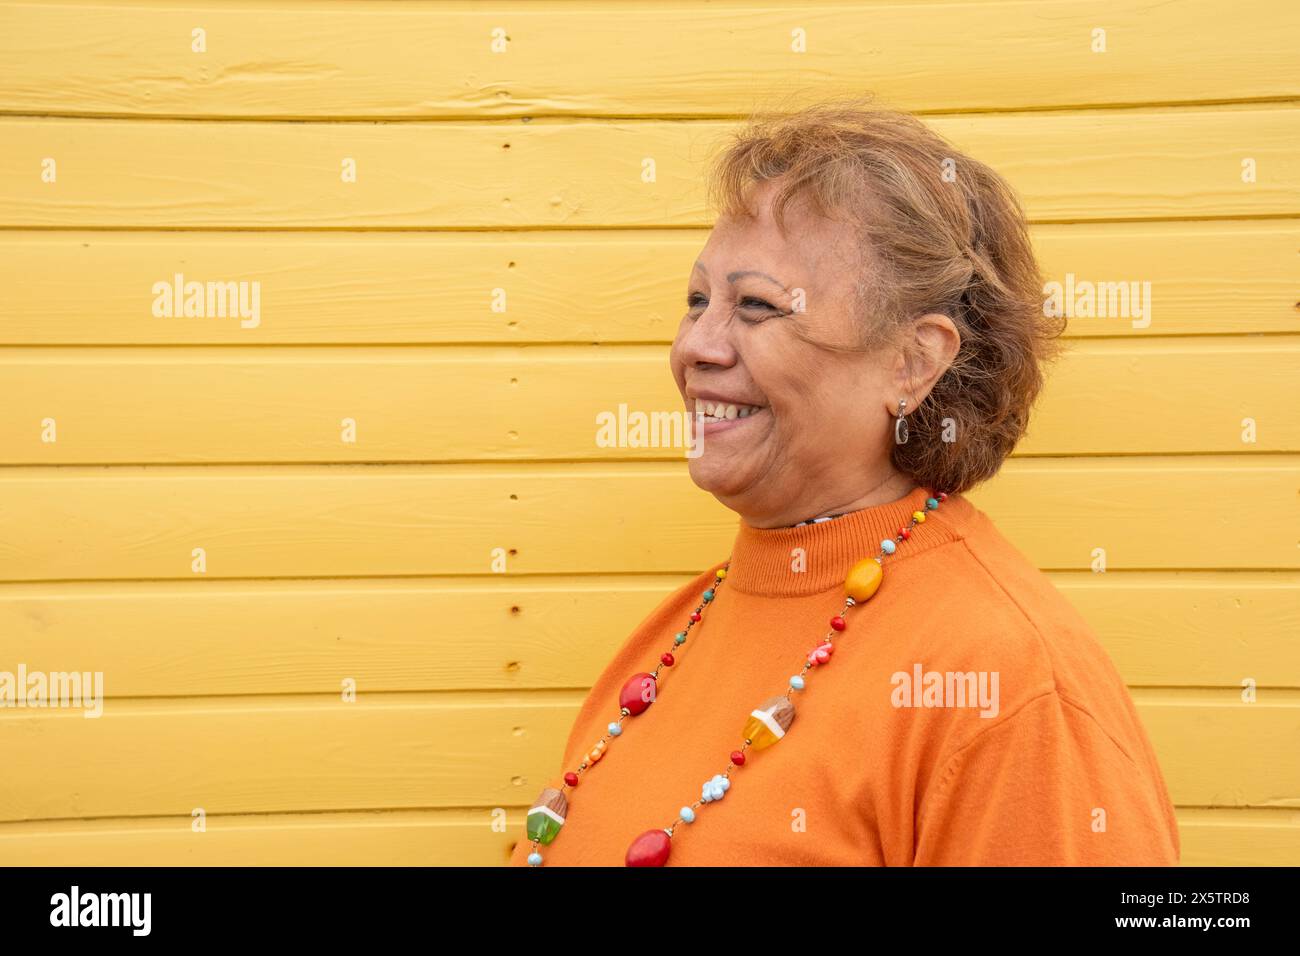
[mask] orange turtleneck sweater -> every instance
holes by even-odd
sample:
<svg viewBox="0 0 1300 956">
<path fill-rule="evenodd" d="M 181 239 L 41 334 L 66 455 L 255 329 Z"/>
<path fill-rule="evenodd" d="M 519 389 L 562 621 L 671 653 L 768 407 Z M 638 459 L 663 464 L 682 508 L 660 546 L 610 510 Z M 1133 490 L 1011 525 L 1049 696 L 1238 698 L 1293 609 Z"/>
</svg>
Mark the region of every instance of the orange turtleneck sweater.
<svg viewBox="0 0 1300 956">
<path fill-rule="evenodd" d="M 537 846 L 545 865 L 624 865 L 629 844 L 644 831 L 671 827 L 681 808 L 696 804 L 706 781 L 725 771 L 751 711 L 788 690 L 791 675 L 805 674 L 806 689 L 790 691 L 797 713 L 784 738 L 764 750 L 748 749 L 722 798 L 695 806 L 695 822 L 676 824 L 667 865 L 1171 865 L 1178 862 L 1180 834 L 1158 762 L 1121 677 L 1085 622 L 1042 573 L 963 495 L 952 495 L 883 560 L 884 580 L 874 598 L 849 610 L 829 663 L 803 671 L 803 663 L 843 607 L 845 573 L 858 559 L 874 556 L 924 505 L 928 493 L 919 487 L 903 499 L 816 524 L 760 530 L 741 522 L 725 580 L 682 646 L 673 645 L 722 561 L 665 599 L 624 642 L 590 691 L 569 734 L 563 765 L 545 785 L 563 790 L 569 804 L 565 822 L 552 844 Z M 644 713 L 624 719 L 622 732 L 571 789 L 562 782 L 617 717 L 620 688 L 636 672 L 650 671 L 668 649 L 677 661 L 660 671 L 655 700 Z M 520 832 L 511 863 L 524 866 L 533 844 Z"/>
</svg>

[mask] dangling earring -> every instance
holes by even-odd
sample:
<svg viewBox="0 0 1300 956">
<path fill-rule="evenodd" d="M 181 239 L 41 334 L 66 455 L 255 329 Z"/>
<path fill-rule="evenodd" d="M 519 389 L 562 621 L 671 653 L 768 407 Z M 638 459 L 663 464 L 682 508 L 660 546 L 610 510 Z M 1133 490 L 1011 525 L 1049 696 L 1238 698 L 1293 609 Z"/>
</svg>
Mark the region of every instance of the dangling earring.
<svg viewBox="0 0 1300 956">
<path fill-rule="evenodd" d="M 908 428 L 906 419 L 904 415 L 904 411 L 906 404 L 906 399 L 900 399 L 899 406 L 895 423 L 894 436 L 896 444 L 905 444 L 908 439 Z"/>
</svg>

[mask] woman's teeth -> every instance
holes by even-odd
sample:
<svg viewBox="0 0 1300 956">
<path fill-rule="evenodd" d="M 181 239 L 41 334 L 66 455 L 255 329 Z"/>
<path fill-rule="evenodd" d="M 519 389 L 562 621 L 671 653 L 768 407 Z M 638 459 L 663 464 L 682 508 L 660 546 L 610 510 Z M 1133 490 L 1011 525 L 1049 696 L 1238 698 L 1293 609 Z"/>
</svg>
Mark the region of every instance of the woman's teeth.
<svg viewBox="0 0 1300 956">
<path fill-rule="evenodd" d="M 738 405 L 719 402 L 697 400 L 695 406 L 696 415 L 702 415 L 705 423 L 746 417 L 760 410 L 763 406 Z"/>
</svg>

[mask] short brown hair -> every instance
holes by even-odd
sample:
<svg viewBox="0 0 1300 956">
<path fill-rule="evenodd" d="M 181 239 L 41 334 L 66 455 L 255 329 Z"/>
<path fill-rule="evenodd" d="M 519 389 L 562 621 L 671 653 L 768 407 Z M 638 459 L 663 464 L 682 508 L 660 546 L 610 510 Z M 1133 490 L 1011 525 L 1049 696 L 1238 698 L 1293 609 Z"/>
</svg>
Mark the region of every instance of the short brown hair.
<svg viewBox="0 0 1300 956">
<path fill-rule="evenodd" d="M 764 110 L 752 114 L 712 163 L 708 185 L 711 203 L 722 213 L 746 215 L 749 187 L 768 180 L 780 180 L 773 203 L 774 219 L 784 229 L 783 210 L 792 199 L 806 200 L 821 216 L 852 221 L 861 236 L 862 265 L 857 290 L 864 317 L 861 348 L 874 348 L 889 342 L 916 317 L 933 311 L 950 316 L 962 337 L 958 354 L 924 400 L 908 413 L 909 441 L 893 447 L 893 464 L 925 487 L 960 493 L 994 475 L 1027 429 L 1029 411 L 1043 384 L 1042 363 L 1056 356 L 1065 319 L 1049 316 L 1043 308 L 1043 284 L 1020 203 L 1010 186 L 991 168 L 965 155 L 914 116 L 875 105 L 869 96 L 822 101 L 793 111 Z M 955 425 L 955 441 L 941 441 L 945 419 Z"/>
</svg>

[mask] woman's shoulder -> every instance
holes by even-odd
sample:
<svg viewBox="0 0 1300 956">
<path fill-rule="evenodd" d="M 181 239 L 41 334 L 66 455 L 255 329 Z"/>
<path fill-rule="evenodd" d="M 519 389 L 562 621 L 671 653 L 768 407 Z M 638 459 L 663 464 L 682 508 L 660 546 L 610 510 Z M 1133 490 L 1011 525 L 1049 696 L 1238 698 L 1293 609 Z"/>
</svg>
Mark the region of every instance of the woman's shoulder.
<svg viewBox="0 0 1300 956">
<path fill-rule="evenodd" d="M 1134 738 L 1136 712 L 1123 679 L 1092 626 L 1040 568 L 1002 533 L 989 516 L 970 504 L 959 539 L 936 551 L 930 563 L 920 554 L 914 571 L 929 577 L 937 570 L 923 565 L 941 562 L 955 585 L 946 596 L 928 597 L 925 603 L 938 657 L 953 669 L 999 672 L 1004 714 L 1048 692 L 1096 721 L 1127 749 L 1140 746 Z"/>
<path fill-rule="evenodd" d="M 1018 640 L 1039 665 L 1049 670 L 1057 689 L 1068 693 L 1074 680 L 1100 668 L 1108 682 L 1119 678 L 1094 629 L 1044 571 L 1007 537 L 988 515 L 973 506 L 960 543 L 965 563 L 978 586 L 979 603 L 972 601 L 971 616 L 1003 629 L 1009 639 Z"/>
</svg>

